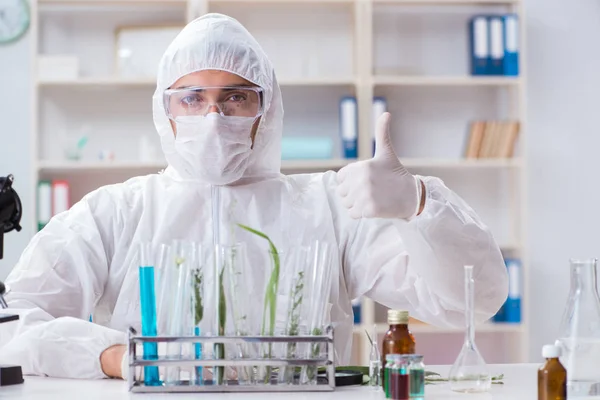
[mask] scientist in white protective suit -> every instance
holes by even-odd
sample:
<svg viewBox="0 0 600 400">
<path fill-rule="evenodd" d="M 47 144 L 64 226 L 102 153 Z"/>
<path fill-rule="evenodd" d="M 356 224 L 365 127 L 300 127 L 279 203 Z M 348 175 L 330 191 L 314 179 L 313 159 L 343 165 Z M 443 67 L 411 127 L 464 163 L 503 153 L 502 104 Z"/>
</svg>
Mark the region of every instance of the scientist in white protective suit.
<svg viewBox="0 0 600 400">
<path fill-rule="evenodd" d="M 335 172 L 285 176 L 280 173 L 280 153 L 283 119 L 282 97 L 273 67 L 258 43 L 238 21 L 220 14 L 206 14 L 187 25 L 167 49 L 159 65 L 157 86 L 153 99 L 154 120 L 169 167 L 162 173 L 134 178 L 120 184 L 102 187 L 85 196 L 68 211 L 55 216 L 44 229 L 35 235 L 6 281 L 12 290 L 7 297 L 10 312 L 21 314 L 20 321 L 0 325 L 0 364 L 20 364 L 25 374 L 88 379 L 125 376 L 126 329 L 140 326 L 139 288 L 135 245 L 141 242 L 169 243 L 174 239 L 192 240 L 210 249 L 214 241 L 211 201 L 215 186 L 219 188 L 221 210 L 236 210 L 222 214 L 267 233 L 279 248 L 316 239 L 332 244 L 334 249 L 330 318 L 336 329 L 336 353 L 339 366 L 349 363 L 353 322 L 351 300 L 365 295 L 388 307 L 409 310 L 412 316 L 438 326 L 464 327 L 464 264 L 474 265 L 476 321 L 483 321 L 493 316 L 508 295 L 507 272 L 497 243 L 474 211 L 436 177 L 414 176 L 405 169 L 394 152 L 389 135 L 389 114 L 384 114 L 378 121 L 375 158 L 355 163 Z M 265 243 L 249 234 L 240 238 L 263 248 Z"/>
</svg>

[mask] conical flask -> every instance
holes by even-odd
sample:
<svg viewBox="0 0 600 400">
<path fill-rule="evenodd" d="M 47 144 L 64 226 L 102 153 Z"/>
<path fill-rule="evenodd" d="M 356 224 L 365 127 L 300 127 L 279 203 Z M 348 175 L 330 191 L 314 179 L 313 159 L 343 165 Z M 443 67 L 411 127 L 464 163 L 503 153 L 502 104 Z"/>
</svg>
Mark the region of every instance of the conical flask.
<svg viewBox="0 0 600 400">
<path fill-rule="evenodd" d="M 491 384 L 491 376 L 486 364 L 475 343 L 474 318 L 474 291 L 473 266 L 465 266 L 465 294 L 466 306 L 465 311 L 466 329 L 465 340 L 460 353 L 450 370 L 449 379 L 450 389 L 457 392 L 470 393 L 479 393 L 489 391 Z"/>
<path fill-rule="evenodd" d="M 559 336 L 557 343 L 562 349 L 561 363 L 567 368 L 567 382 L 568 399 L 600 395 L 600 300 L 597 289 L 597 259 L 589 259 L 587 260 L 570 260 L 571 287 L 567 304 L 562 318 Z"/>
</svg>

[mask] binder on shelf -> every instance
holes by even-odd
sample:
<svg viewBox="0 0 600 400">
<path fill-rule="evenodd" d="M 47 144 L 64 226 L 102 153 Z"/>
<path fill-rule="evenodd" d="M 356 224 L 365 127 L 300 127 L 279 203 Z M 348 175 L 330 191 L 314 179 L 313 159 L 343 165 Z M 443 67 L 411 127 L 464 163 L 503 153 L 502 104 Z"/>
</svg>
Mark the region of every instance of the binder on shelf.
<svg viewBox="0 0 600 400">
<path fill-rule="evenodd" d="M 490 75 L 504 75 L 504 53 L 505 49 L 504 40 L 504 21 L 502 16 L 489 16 L 489 27 L 490 49 L 490 61 L 489 65 L 490 71 Z"/>
<path fill-rule="evenodd" d="M 519 35 L 518 16 L 515 14 L 508 14 L 503 17 L 504 47 L 504 75 L 509 76 L 519 76 Z"/>
<path fill-rule="evenodd" d="M 492 319 L 493 322 L 502 323 L 521 323 L 521 264 L 519 259 L 510 258 L 506 258 L 505 261 L 509 279 L 509 293 L 506 301 Z"/>
<path fill-rule="evenodd" d="M 469 27 L 470 46 L 471 68 L 471 75 L 490 75 L 490 55 L 489 22 L 487 17 L 479 15 L 480 16 L 475 16 L 470 20 Z"/>
<path fill-rule="evenodd" d="M 387 102 L 385 97 L 374 97 L 372 107 L 373 128 L 372 135 L 372 149 L 373 157 L 375 154 L 375 138 L 377 126 L 377 122 L 380 116 L 387 111 Z"/>
<path fill-rule="evenodd" d="M 38 231 L 43 229 L 50 220 L 52 216 L 52 190 L 50 181 L 43 180 L 38 182 L 37 195 L 37 219 Z"/>
<path fill-rule="evenodd" d="M 502 323 L 506 322 L 506 302 L 505 302 L 494 316 L 492 319 L 492 321 L 498 323 Z"/>
<path fill-rule="evenodd" d="M 344 158 L 349 159 L 353 159 L 358 157 L 357 144 L 358 146 L 358 110 L 356 97 L 343 97 L 340 101 L 340 134 L 342 141 Z"/>
<path fill-rule="evenodd" d="M 56 180 L 52 182 L 52 216 L 56 215 L 68 210 L 70 207 L 70 193 L 69 182 L 62 180 Z"/>
<path fill-rule="evenodd" d="M 519 259 L 505 259 L 505 261 L 507 268 L 509 280 L 509 292 L 508 297 L 505 303 L 505 322 L 512 323 L 521 323 L 521 264 Z"/>
</svg>

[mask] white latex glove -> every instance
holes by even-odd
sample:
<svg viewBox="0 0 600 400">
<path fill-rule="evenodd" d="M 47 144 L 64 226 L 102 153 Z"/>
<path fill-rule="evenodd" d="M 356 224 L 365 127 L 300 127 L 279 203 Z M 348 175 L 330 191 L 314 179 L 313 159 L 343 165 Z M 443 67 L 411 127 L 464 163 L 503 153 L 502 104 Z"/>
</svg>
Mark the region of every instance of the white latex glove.
<svg viewBox="0 0 600 400">
<path fill-rule="evenodd" d="M 371 218 L 396 218 L 409 219 L 417 214 L 421 201 L 421 182 L 406 170 L 399 160 L 393 148 L 389 132 L 390 114 L 386 112 L 380 116 L 377 124 L 376 135 L 376 151 L 373 159 L 353 163 L 341 169 L 337 174 L 338 187 L 337 194 L 341 197 L 343 205 L 348 208 L 350 216 L 355 219 L 364 217 Z"/>
</svg>

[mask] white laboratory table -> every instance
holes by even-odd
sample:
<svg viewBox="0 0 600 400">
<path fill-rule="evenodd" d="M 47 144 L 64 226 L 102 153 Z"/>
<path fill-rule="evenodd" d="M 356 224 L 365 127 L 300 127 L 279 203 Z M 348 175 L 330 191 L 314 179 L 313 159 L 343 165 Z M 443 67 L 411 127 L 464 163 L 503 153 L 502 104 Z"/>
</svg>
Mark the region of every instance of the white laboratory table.
<svg viewBox="0 0 600 400">
<path fill-rule="evenodd" d="M 382 391 L 377 392 L 368 387 L 345 387 L 337 388 L 335 392 L 317 393 L 313 392 L 303 393 L 242 393 L 148 394 L 132 393 L 128 392 L 127 383 L 119 380 L 99 380 L 95 381 L 59 379 L 35 377 L 25 377 L 25 383 L 20 385 L 0 387 L 0 399 L 23 400 L 120 400 L 130 399 L 151 400 L 170 398 L 181 400 L 198 399 L 246 399 L 250 400 L 289 399 L 317 400 L 326 399 L 363 400 L 380 400 L 385 398 Z M 426 400 L 454 399 L 477 400 L 537 400 L 537 364 L 504 364 L 490 366 L 491 371 L 495 376 L 504 373 L 504 385 L 493 385 L 490 392 L 483 394 L 467 394 L 453 393 L 445 383 L 426 386 Z M 449 366 L 428 366 L 427 370 L 435 371 L 445 376 L 449 370 Z"/>
</svg>

